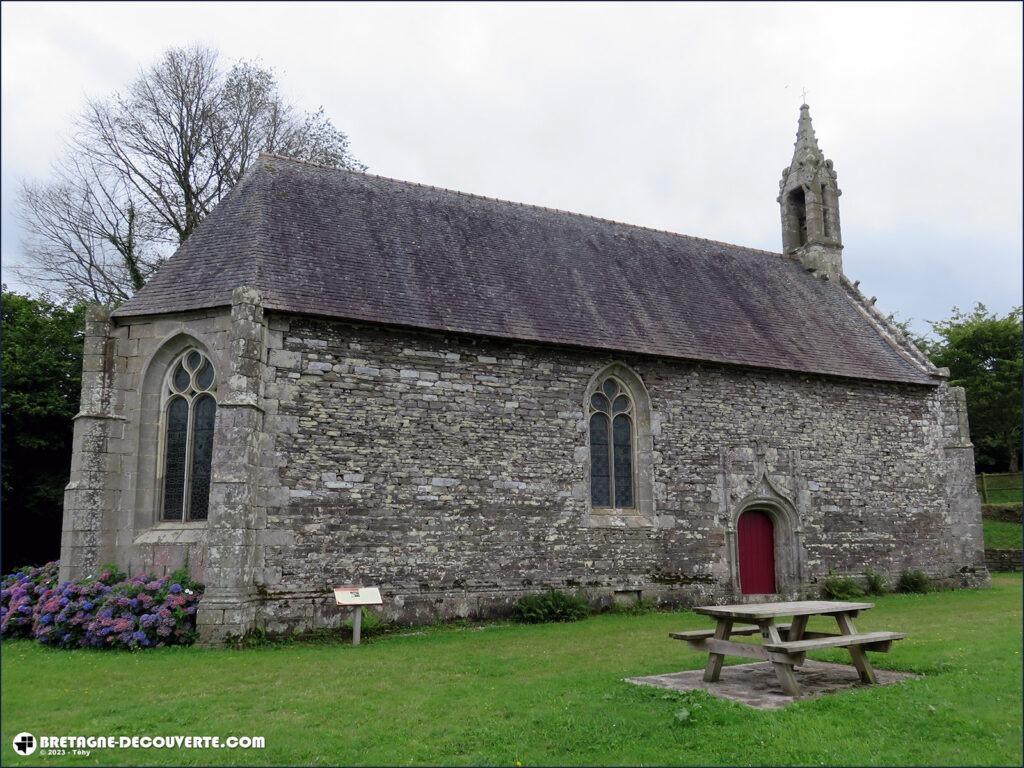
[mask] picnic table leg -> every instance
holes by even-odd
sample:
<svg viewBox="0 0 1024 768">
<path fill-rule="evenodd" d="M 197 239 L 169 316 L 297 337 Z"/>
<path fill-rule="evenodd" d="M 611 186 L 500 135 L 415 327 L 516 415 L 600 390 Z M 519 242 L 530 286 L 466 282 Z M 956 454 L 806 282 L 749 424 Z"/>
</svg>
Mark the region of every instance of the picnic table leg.
<svg viewBox="0 0 1024 768">
<path fill-rule="evenodd" d="M 854 665 L 858 672 L 862 682 L 872 684 L 877 682 L 874 670 L 869 661 L 866 653 L 860 646 L 849 646 L 848 648 Z M 857 634 L 851 615 L 846 613 L 837 613 L 835 618 L 841 632 L 845 634 Z"/>
<path fill-rule="evenodd" d="M 705 668 L 703 678 L 704 682 L 715 682 L 719 680 L 720 673 L 724 658 L 724 654 L 710 653 Z M 728 618 L 719 618 L 714 635 L 715 639 L 728 640 L 732 629 L 733 620 Z"/>
<path fill-rule="evenodd" d="M 771 661 L 772 665 L 783 690 L 786 694 L 795 698 L 800 696 L 801 692 L 794 674 L 793 665 L 779 662 Z M 782 642 L 777 628 L 771 619 L 760 624 L 762 638 L 774 644 Z M 803 627 L 806 623 L 806 617 L 794 617 L 794 621 L 791 627 L 791 634 L 795 627 L 797 632 L 802 637 Z M 800 618 L 803 622 L 797 622 Z"/>
<path fill-rule="evenodd" d="M 794 617 L 787 634 L 786 641 L 788 642 L 802 640 L 809 617 L 805 615 Z"/>
</svg>

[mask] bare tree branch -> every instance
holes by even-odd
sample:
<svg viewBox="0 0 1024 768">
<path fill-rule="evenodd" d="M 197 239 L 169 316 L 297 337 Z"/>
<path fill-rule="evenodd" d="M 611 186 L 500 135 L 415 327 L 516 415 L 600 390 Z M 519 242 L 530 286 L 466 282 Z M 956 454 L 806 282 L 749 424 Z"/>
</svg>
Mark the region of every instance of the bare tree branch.
<svg viewBox="0 0 1024 768">
<path fill-rule="evenodd" d="M 184 242 L 222 197 L 234 186 L 261 152 L 270 152 L 331 166 L 366 170 L 351 154 L 348 138 L 322 112 L 301 113 L 282 99 L 275 73 L 257 63 L 243 61 L 224 68 L 215 49 L 196 47 L 170 49 L 120 92 L 105 100 L 90 101 L 78 122 L 78 132 L 47 184 L 24 184 L 18 202 L 27 233 L 25 246 L 29 265 L 20 271 L 27 282 L 69 298 L 120 304 L 141 287 L 174 245 Z"/>
<path fill-rule="evenodd" d="M 55 168 L 55 179 L 44 184 L 25 183 L 19 191 L 19 213 L 26 231 L 25 248 L 29 263 L 17 271 L 30 284 L 68 299 L 112 303 L 128 299 L 159 265 L 168 248 L 161 246 L 158 227 L 148 221 L 124 184 L 116 177 L 91 164 L 73 157 Z"/>
</svg>

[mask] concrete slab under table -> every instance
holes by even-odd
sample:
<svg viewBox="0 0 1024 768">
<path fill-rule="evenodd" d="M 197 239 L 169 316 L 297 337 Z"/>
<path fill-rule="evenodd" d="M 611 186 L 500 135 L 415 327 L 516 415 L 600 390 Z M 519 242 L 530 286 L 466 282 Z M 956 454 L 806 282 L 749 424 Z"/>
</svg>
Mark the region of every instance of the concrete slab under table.
<svg viewBox="0 0 1024 768">
<path fill-rule="evenodd" d="M 736 702 L 756 709 L 776 710 L 798 701 L 804 701 L 864 686 L 853 666 L 809 660 L 794 672 L 802 693 L 799 697 L 788 695 L 780 686 L 772 665 L 766 662 L 731 665 L 723 668 L 717 682 L 704 682 L 701 669 L 666 674 L 627 678 L 628 683 L 682 692 L 694 690 L 703 690 L 713 697 Z M 887 670 L 876 670 L 876 685 L 885 686 L 920 677 L 910 673 Z"/>
</svg>

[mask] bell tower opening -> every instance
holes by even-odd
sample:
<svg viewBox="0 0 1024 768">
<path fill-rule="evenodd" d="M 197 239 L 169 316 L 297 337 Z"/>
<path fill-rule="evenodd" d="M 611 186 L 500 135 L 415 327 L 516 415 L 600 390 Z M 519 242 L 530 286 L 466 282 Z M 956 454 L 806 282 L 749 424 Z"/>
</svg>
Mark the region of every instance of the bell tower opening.
<svg viewBox="0 0 1024 768">
<path fill-rule="evenodd" d="M 795 230 L 797 234 L 797 246 L 802 246 L 807 244 L 808 240 L 806 207 L 806 203 L 804 191 L 802 187 L 798 187 L 789 193 L 789 203 L 791 214 L 794 220 Z"/>
</svg>

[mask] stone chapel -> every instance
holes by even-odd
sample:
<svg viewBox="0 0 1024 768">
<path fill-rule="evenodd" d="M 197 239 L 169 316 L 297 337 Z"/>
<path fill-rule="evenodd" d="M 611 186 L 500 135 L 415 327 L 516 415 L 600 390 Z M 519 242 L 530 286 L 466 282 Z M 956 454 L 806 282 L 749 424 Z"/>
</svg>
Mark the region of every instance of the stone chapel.
<svg viewBox="0 0 1024 768">
<path fill-rule="evenodd" d="M 80 413 L 76 416 L 71 479 L 65 494 L 61 578 L 80 576 L 111 560 L 130 572 L 168 572 L 184 563 L 208 586 L 197 617 L 203 641 L 215 643 L 259 627 L 271 632 L 334 625 L 342 619 L 330 592 L 338 584 L 380 585 L 388 617 L 410 622 L 501 614 L 521 595 L 551 587 L 583 591 L 595 602 L 644 598 L 671 604 L 816 594 L 829 572 L 859 577 L 869 568 L 892 580 L 914 567 L 949 585 L 977 585 L 987 580 L 964 396 L 862 294 L 843 272 L 837 173 L 820 149 L 804 104 L 792 159 L 779 184 L 783 251 L 771 252 L 264 155 L 142 290 L 113 312 L 96 308 L 88 315 Z"/>
</svg>

